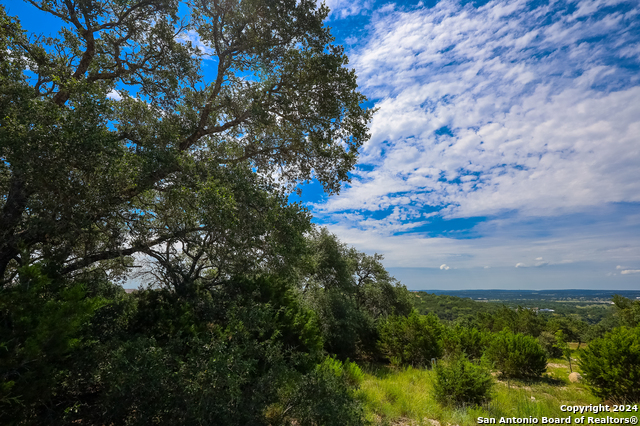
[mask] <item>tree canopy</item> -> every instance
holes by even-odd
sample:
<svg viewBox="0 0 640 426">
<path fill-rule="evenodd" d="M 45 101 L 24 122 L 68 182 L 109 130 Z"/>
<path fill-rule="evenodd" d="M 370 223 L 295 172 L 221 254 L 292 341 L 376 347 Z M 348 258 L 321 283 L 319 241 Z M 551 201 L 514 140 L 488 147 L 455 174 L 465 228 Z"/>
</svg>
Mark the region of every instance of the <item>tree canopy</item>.
<svg viewBox="0 0 640 426">
<path fill-rule="evenodd" d="M 336 45 L 324 22 L 329 10 L 309 0 L 24 0 L 60 23 L 57 35 L 30 34 L 0 6 L 0 418 L 3 424 L 128 424 L 186 423 L 265 424 L 362 424 L 362 416 L 349 376 L 358 366 L 326 357 L 331 333 L 311 308 L 328 284 L 326 256 L 335 256 L 337 290 L 348 297 L 350 314 L 372 323 L 387 309 L 380 301 L 388 294 L 397 295 L 399 307 L 407 291 L 390 278 L 375 256 L 362 255 L 335 242 L 319 252 L 309 211 L 288 199 L 303 181 L 318 180 L 329 194 L 338 192 L 356 161 L 359 147 L 368 139 L 367 125 L 371 117 L 342 47 Z M 134 276 L 140 270 L 152 286 L 127 295 L 117 282 Z M 302 290 L 312 283 L 314 297 L 302 297 Z M 361 327 L 360 334 L 376 329 Z"/>
<path fill-rule="evenodd" d="M 287 203 L 287 194 L 300 183 L 316 178 L 330 194 L 338 191 L 356 160 L 358 149 L 366 139 L 371 110 L 361 107 L 366 98 L 357 91 L 355 71 L 347 67 L 348 59 L 323 22 L 329 10 L 309 0 L 257 1 L 95 0 L 27 0 L 32 6 L 48 13 L 62 25 L 57 36 L 30 34 L 22 29 L 18 19 L 0 10 L 0 278 L 5 285 L 13 281 L 21 267 L 46 259 L 47 274 L 72 275 L 96 268 L 112 273 L 131 267 L 131 255 L 142 253 L 163 267 L 161 275 L 179 286 L 202 278 L 213 284 L 229 276 L 234 268 L 246 271 L 255 265 L 277 267 L 296 245 L 294 237 L 307 229 L 309 220 L 303 208 Z"/>
</svg>

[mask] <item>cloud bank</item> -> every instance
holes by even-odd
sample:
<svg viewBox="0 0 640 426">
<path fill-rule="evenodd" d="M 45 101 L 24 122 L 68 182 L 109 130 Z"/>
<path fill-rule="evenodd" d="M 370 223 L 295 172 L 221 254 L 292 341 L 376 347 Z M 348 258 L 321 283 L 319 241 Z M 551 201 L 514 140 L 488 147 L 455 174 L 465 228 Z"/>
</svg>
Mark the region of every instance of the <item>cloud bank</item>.
<svg viewBox="0 0 640 426">
<path fill-rule="evenodd" d="M 553 1 L 533 6 L 528 1 L 492 1 L 481 7 L 443 0 L 431 8 L 390 5 L 373 13 L 366 38 L 349 53 L 362 89 L 379 109 L 371 125 L 372 138 L 363 149 L 360 164 L 342 195 L 312 206 L 315 215 L 348 241 L 370 251 L 377 244 L 395 266 L 435 266 L 451 258 L 437 253 L 465 253 L 482 265 L 502 264 L 540 266 L 578 261 L 621 261 L 639 253 L 638 232 L 628 232 L 639 225 L 640 181 L 636 176 L 640 166 L 640 10 L 637 2 L 614 0 Z M 591 219 L 608 209 L 620 213 L 617 226 L 608 218 L 599 217 L 602 226 L 587 222 L 583 230 L 575 229 L 581 219 L 540 239 L 527 223 L 542 218 L 566 218 L 589 213 Z M 481 241 L 460 240 L 449 234 L 434 238 L 425 231 L 439 219 L 481 218 L 468 226 Z M 487 259 L 482 250 L 504 255 Z M 394 237 L 403 241 L 396 256 L 395 248 Z M 532 246 L 545 247 L 533 254 Z"/>
<path fill-rule="evenodd" d="M 330 199 L 322 208 L 328 212 L 352 210 L 378 210 L 399 207 L 393 213 L 398 220 L 419 217 L 419 206 L 437 206 L 446 217 L 482 216 L 514 209 L 530 215 L 551 215 L 609 202 L 640 201 L 640 181 L 634 177 L 640 161 L 637 138 L 640 133 L 640 89 L 637 74 L 618 65 L 620 59 L 638 60 L 638 8 L 602 14 L 598 12 L 610 5 L 612 1 L 583 1 L 572 14 L 554 4 L 529 10 L 526 1 L 492 2 L 479 9 L 445 1 L 430 9 L 391 12 L 374 17 L 372 36 L 367 44 L 355 53 L 354 64 L 365 92 L 377 100 L 378 112 L 371 126 L 372 138 L 363 151 L 361 165 L 365 166 L 355 173 L 357 180 L 339 197 Z"/>
</svg>

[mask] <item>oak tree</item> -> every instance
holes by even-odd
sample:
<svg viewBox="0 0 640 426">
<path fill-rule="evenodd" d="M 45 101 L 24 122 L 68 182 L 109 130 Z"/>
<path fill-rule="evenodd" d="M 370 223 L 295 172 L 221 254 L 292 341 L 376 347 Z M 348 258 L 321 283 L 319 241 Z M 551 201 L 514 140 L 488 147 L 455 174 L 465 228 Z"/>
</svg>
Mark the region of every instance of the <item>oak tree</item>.
<svg viewBox="0 0 640 426">
<path fill-rule="evenodd" d="M 133 255 L 144 254 L 162 267 L 162 274 L 181 286 L 202 278 L 213 284 L 224 279 L 226 266 L 245 269 L 254 265 L 280 267 L 308 224 L 307 212 L 287 202 L 287 196 L 299 183 L 316 178 L 330 194 L 338 191 L 356 160 L 358 149 L 366 139 L 371 110 L 362 107 L 365 97 L 358 92 L 354 70 L 349 69 L 343 47 L 337 46 L 324 22 L 329 10 L 310 0 L 25 0 L 61 23 L 57 36 L 31 34 L 22 30 L 18 19 L 0 10 L 0 281 L 5 285 L 15 281 L 21 267 L 44 261 L 47 274 L 72 276 L 87 270 L 126 271 Z"/>
</svg>

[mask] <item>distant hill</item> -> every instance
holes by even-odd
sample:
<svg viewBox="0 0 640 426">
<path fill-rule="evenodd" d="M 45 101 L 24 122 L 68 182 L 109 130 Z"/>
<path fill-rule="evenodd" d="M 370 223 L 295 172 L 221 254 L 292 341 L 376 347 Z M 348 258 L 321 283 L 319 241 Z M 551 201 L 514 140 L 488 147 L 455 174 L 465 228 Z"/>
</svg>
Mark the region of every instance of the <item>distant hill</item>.
<svg viewBox="0 0 640 426">
<path fill-rule="evenodd" d="M 575 289 L 564 289 L 562 290 L 420 290 L 417 292 L 424 292 L 439 295 L 449 295 L 463 298 L 495 300 L 507 301 L 512 300 L 544 300 L 603 301 L 609 301 L 615 293 L 628 298 L 633 299 L 640 298 L 640 290 L 597 290 Z"/>
</svg>

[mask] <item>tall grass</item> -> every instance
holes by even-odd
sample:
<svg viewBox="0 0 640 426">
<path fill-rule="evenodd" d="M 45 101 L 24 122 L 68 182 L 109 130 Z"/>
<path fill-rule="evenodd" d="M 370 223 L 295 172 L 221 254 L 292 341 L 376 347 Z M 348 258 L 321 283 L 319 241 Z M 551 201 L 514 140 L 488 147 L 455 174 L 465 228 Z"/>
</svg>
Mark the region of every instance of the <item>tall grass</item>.
<svg viewBox="0 0 640 426">
<path fill-rule="evenodd" d="M 581 417 L 560 410 L 561 405 L 582 405 L 597 404 L 602 401 L 592 395 L 583 383 L 570 383 L 568 379 L 569 369 L 566 360 L 552 359 L 543 379 L 529 382 L 497 380 L 491 403 L 478 407 L 449 408 L 440 406 L 435 399 L 433 387 L 436 374 L 432 370 L 408 368 L 404 369 L 376 366 L 364 366 L 365 376 L 359 391 L 359 398 L 364 403 L 368 420 L 375 425 L 419 425 L 438 426 L 455 425 L 466 426 L 477 425 L 477 417 L 495 417 L 497 422 L 503 417 L 534 417 L 539 419 L 543 417 Z M 594 417 L 606 416 L 627 417 L 639 413 L 600 413 L 586 415 Z"/>
</svg>

